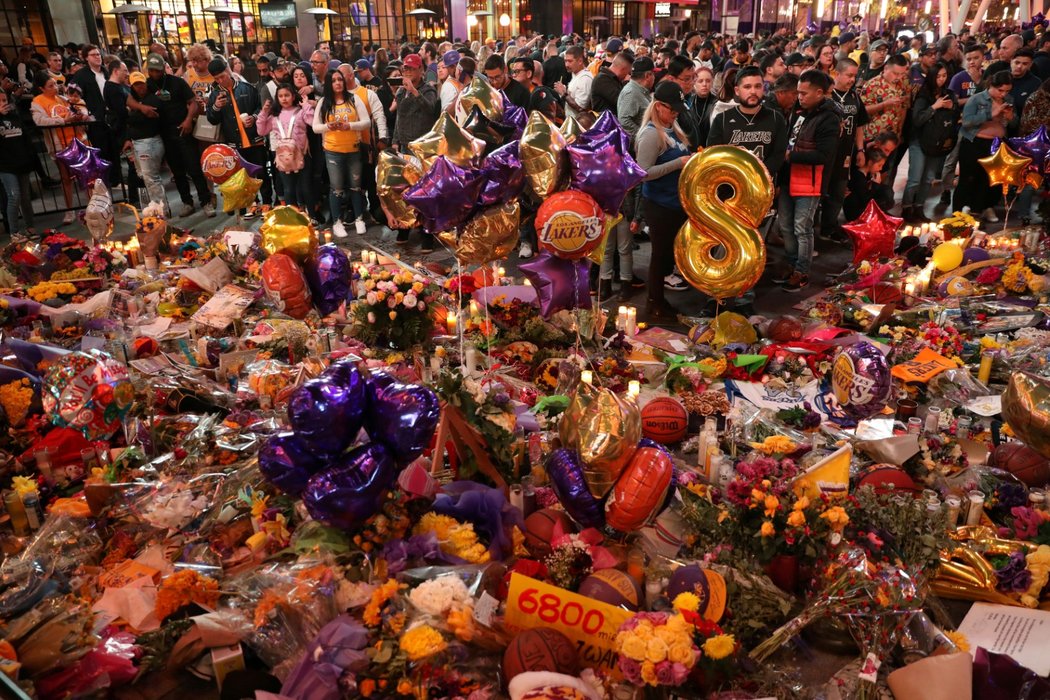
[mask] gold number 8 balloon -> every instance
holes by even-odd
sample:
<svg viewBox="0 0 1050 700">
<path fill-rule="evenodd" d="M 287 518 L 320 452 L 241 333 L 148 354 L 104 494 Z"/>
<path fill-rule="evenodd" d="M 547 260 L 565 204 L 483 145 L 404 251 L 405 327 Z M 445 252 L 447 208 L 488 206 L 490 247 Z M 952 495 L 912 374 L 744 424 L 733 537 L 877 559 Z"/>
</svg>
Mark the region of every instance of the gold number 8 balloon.
<svg viewBox="0 0 1050 700">
<path fill-rule="evenodd" d="M 718 300 L 738 296 L 755 285 L 764 270 L 766 258 L 765 244 L 757 228 L 770 209 L 773 197 L 772 181 L 764 164 L 751 152 L 735 146 L 713 146 L 705 149 L 691 158 L 684 167 L 679 180 L 679 195 L 689 220 L 679 230 L 674 247 L 675 259 L 682 276 L 698 290 Z M 717 191 L 723 184 L 732 187 L 732 194 L 723 201 Z M 715 250 L 720 246 L 725 253 L 716 258 Z"/>
</svg>

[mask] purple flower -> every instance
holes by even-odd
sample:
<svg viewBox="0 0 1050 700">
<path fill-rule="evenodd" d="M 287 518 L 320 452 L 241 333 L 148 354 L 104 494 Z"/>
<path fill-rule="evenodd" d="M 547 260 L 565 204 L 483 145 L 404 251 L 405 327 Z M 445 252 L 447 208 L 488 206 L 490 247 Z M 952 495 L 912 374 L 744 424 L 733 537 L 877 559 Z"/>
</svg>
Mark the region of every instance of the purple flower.
<svg viewBox="0 0 1050 700">
<path fill-rule="evenodd" d="M 1010 555 L 1008 563 L 1004 566 L 996 570 L 997 588 L 1004 592 L 1024 592 L 1031 584 L 1032 574 L 1026 567 L 1026 560 L 1023 552 L 1015 552 Z"/>
<path fill-rule="evenodd" d="M 641 674 L 641 666 L 639 662 L 633 659 L 620 655 L 618 663 L 621 671 L 629 682 L 635 685 L 639 685 L 642 683 Z"/>
<path fill-rule="evenodd" d="M 657 682 L 662 685 L 674 685 L 674 677 L 673 664 L 670 662 L 665 660 L 656 664 L 655 670 Z"/>
</svg>

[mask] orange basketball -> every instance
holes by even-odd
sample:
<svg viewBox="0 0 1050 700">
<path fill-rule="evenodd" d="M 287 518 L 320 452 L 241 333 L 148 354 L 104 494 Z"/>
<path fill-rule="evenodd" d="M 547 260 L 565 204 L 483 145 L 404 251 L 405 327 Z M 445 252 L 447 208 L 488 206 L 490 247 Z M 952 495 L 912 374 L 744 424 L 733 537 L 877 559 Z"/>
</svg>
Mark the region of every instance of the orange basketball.
<svg viewBox="0 0 1050 700">
<path fill-rule="evenodd" d="M 531 555 L 537 558 L 545 557 L 551 553 L 550 541 L 552 541 L 555 525 L 560 524 L 562 531 L 566 533 L 574 533 L 576 529 L 570 517 L 564 511 L 551 508 L 545 508 L 529 515 L 525 520 L 525 545 Z"/>
<path fill-rule="evenodd" d="M 540 248 L 557 257 L 572 260 L 583 258 L 597 247 L 601 241 L 604 230 L 604 214 L 595 200 L 583 192 L 569 190 L 556 193 L 547 198 L 538 210 L 535 219 L 535 227 Z"/>
<path fill-rule="evenodd" d="M 858 482 L 858 486 L 872 485 L 878 493 L 885 493 L 891 491 L 915 494 L 919 494 L 921 490 L 907 473 L 899 467 L 888 464 L 877 464 L 871 466 Z"/>
<path fill-rule="evenodd" d="M 504 652 L 502 670 L 507 682 L 520 673 L 538 671 L 565 674 L 575 676 L 579 670 L 579 662 L 576 649 L 572 642 L 562 633 L 550 628 L 537 628 L 524 631 L 513 638 Z"/>
<path fill-rule="evenodd" d="M 682 403 L 673 397 L 659 397 L 646 404 L 641 410 L 642 430 L 643 436 L 664 444 L 679 442 L 686 438 L 688 426 L 688 414 Z"/>
<path fill-rule="evenodd" d="M 201 164 L 203 173 L 208 180 L 217 184 L 222 184 L 241 169 L 239 155 L 233 148 L 225 144 L 213 144 L 205 149 L 201 157 Z"/>
<path fill-rule="evenodd" d="M 770 339 L 777 342 L 787 342 L 801 339 L 803 331 L 803 327 L 801 321 L 797 318 L 793 316 L 783 316 L 772 320 L 767 323 L 764 328 L 765 336 Z"/>
<path fill-rule="evenodd" d="M 988 463 L 1012 474 L 1029 486 L 1039 487 L 1050 482 L 1050 460 L 1026 445 L 1016 442 L 1010 442 L 999 445 L 993 451 Z"/>
<path fill-rule="evenodd" d="M 636 580 L 621 570 L 609 568 L 600 570 L 589 576 L 580 584 L 578 594 L 618 607 L 622 607 L 632 611 L 637 611 L 643 601 L 642 591 Z"/>
</svg>

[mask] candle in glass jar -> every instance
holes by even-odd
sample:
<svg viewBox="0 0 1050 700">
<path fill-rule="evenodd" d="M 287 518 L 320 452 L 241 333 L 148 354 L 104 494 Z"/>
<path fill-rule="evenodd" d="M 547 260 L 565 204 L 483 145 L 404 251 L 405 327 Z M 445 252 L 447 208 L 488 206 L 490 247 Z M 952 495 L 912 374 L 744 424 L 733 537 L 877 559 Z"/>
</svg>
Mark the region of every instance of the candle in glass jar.
<svg viewBox="0 0 1050 700">
<path fill-rule="evenodd" d="M 628 397 L 633 400 L 637 399 L 640 393 L 640 382 L 637 380 L 630 380 L 628 386 Z"/>
<path fill-rule="evenodd" d="M 581 382 L 582 382 L 588 385 L 593 385 L 593 372 L 590 370 L 583 370 L 581 373 Z"/>
<path fill-rule="evenodd" d="M 626 333 L 631 336 L 635 335 L 637 332 L 637 311 L 636 307 L 630 306 L 627 309 L 627 316 Z"/>
<path fill-rule="evenodd" d="M 332 234 L 330 231 L 326 231 L 325 234 L 325 243 L 329 245 L 332 241 Z"/>
<path fill-rule="evenodd" d="M 365 250 L 361 250 L 361 262 L 367 264 L 369 259 L 368 256 L 369 251 Z"/>
<path fill-rule="evenodd" d="M 994 351 L 990 350 L 986 350 L 982 352 L 978 375 L 978 381 L 987 385 L 990 379 L 991 372 L 994 359 Z"/>
<path fill-rule="evenodd" d="M 455 335 L 457 326 L 457 317 L 455 313 L 450 310 L 446 315 L 446 321 L 447 333 L 450 335 Z"/>
<path fill-rule="evenodd" d="M 616 322 L 616 330 L 626 332 L 627 316 L 627 306 L 622 305 L 618 307 Z"/>
</svg>

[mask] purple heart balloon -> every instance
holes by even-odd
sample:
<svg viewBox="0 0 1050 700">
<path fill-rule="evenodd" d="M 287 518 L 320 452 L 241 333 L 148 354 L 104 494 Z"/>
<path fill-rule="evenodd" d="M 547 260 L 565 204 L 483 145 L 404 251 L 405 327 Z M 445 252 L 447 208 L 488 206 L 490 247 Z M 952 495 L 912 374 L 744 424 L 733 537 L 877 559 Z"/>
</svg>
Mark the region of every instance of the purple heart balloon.
<svg viewBox="0 0 1050 700">
<path fill-rule="evenodd" d="M 352 443 L 360 429 L 364 412 L 366 395 L 364 378 L 358 373 L 348 375 L 349 379 L 346 383 L 334 381 L 332 377 L 319 377 L 308 381 L 294 392 L 288 406 L 289 419 L 296 432 L 314 453 L 328 456 L 335 455 L 341 452 Z"/>
<path fill-rule="evenodd" d="M 436 233 L 453 229 L 466 221 L 474 211 L 480 193 L 486 179 L 479 169 L 464 169 L 454 164 L 444 156 L 439 156 L 430 169 L 416 184 L 405 190 L 403 197 L 406 202 L 417 210 L 424 219 L 425 226 L 429 232 Z"/>
<path fill-rule="evenodd" d="M 978 262 L 982 262 L 990 259 L 990 254 L 986 249 L 977 247 L 970 247 L 964 250 L 962 265 L 964 266 Z"/>
<path fill-rule="evenodd" d="M 333 243 L 319 247 L 315 256 L 304 267 L 305 276 L 309 284 L 314 302 L 322 315 L 327 315 L 339 309 L 350 295 L 351 265 L 345 252 L 337 245 Z"/>
<path fill-rule="evenodd" d="M 321 469 L 323 465 L 310 451 L 306 445 L 296 433 L 290 431 L 270 436 L 260 449 L 258 457 L 260 470 L 269 482 L 286 494 L 298 497 L 306 487 L 310 477 Z"/>
<path fill-rule="evenodd" d="M 349 386 L 359 381 L 364 380 L 358 367 L 355 360 L 348 358 L 344 358 L 334 362 L 322 373 L 322 377 L 330 378 L 334 383 L 344 386 Z"/>
<path fill-rule="evenodd" d="M 611 132 L 599 139 L 591 140 L 581 139 L 567 146 L 571 168 L 571 187 L 592 196 L 607 214 L 614 216 L 618 213 L 628 191 L 642 181 L 646 173 L 629 154 L 617 132 Z"/>
<path fill-rule="evenodd" d="M 82 188 L 87 189 L 91 188 L 96 180 L 101 179 L 105 182 L 111 163 L 102 158 L 97 152 L 95 153 L 88 152 L 81 161 L 68 167 L 71 174 L 77 179 L 78 183 Z"/>
<path fill-rule="evenodd" d="M 405 466 L 420 456 L 429 445 L 440 418 L 440 405 L 437 395 L 428 387 L 392 382 L 387 383 L 381 378 L 368 384 L 368 410 L 365 416 L 365 428 L 373 441 L 383 444 L 391 451 L 398 465 Z"/>
<path fill-rule="evenodd" d="M 849 415 L 858 420 L 864 419 L 883 409 L 890 394 L 892 380 L 888 363 L 884 354 L 874 345 L 866 341 L 861 341 L 842 349 L 832 363 L 832 387 L 839 406 Z"/>
<path fill-rule="evenodd" d="M 309 480 L 302 497 L 307 510 L 313 518 L 332 526 L 347 529 L 355 526 L 365 521 L 380 509 L 385 493 L 394 483 L 398 475 L 398 470 L 389 451 L 381 444 L 371 443 L 355 448 L 339 461 L 337 465 L 314 475 Z"/>
<path fill-rule="evenodd" d="M 589 304 L 589 270 L 591 262 L 587 257 L 575 261 L 562 259 L 543 252 L 534 259 L 518 267 L 529 280 L 536 291 L 542 315 L 546 318 L 559 310 L 576 308 Z"/>
<path fill-rule="evenodd" d="M 545 467 L 556 495 L 570 517 L 584 527 L 601 528 L 605 523 L 603 502 L 592 495 L 585 479 L 582 462 L 576 451 L 564 448 L 559 448 L 551 453 L 546 462 Z"/>
<path fill-rule="evenodd" d="M 483 162 L 481 171 L 486 178 L 478 202 L 479 208 L 504 203 L 520 196 L 525 184 L 525 173 L 521 163 L 518 150 L 519 142 L 513 141 L 494 150 Z"/>
</svg>

